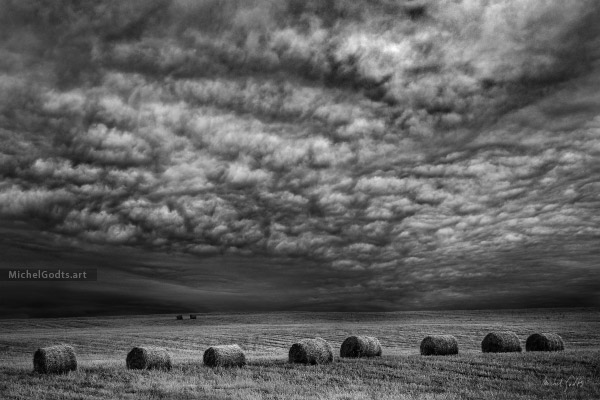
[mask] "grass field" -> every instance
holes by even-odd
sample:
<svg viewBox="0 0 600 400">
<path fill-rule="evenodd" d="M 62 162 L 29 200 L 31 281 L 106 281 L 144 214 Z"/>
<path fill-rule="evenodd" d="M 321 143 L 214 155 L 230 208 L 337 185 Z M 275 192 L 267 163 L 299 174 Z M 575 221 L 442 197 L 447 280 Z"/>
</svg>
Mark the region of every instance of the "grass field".
<svg viewBox="0 0 600 400">
<path fill-rule="evenodd" d="M 341 313 L 199 314 L 198 319 L 178 321 L 171 315 L 88 318 L 0 320 L 0 399 L 230 399 L 583 399 L 600 399 L 600 311 L 593 309 L 556 309 L 549 310 L 461 311 L 377 313 Z M 565 341 L 566 352 L 552 353 L 481 354 L 480 343 L 486 333 L 497 329 L 513 330 L 524 341 L 529 334 L 542 331 L 559 333 Z M 44 376 L 32 372 L 32 355 L 38 347 L 63 342 L 74 345 L 78 354 L 79 370 L 68 375 Z M 331 343 L 337 354 L 333 364 L 318 366 L 291 365 L 287 363 L 287 350 L 298 338 L 321 336 Z M 148 371 L 128 371 L 125 367 L 125 356 L 134 345 L 156 345 L 165 347 L 172 353 L 174 368 L 171 372 Z M 202 365 L 202 352 L 210 345 L 239 343 L 245 351 L 250 364 L 242 369 L 210 369 Z M 340 343 L 350 334 L 377 335 L 384 349 L 382 358 L 354 360 L 338 359 Z M 460 352 L 459 356 L 425 357 L 418 355 L 421 338 L 430 333 L 454 334 L 459 340 Z"/>
</svg>

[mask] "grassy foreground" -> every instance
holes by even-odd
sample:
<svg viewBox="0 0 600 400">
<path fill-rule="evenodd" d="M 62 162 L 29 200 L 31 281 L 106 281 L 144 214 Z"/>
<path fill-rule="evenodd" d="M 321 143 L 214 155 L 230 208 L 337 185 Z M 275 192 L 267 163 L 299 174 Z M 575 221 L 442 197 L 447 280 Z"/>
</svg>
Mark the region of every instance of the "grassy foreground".
<svg viewBox="0 0 600 400">
<path fill-rule="evenodd" d="M 323 313 L 199 315 L 197 320 L 175 321 L 173 316 L 15 320 L 0 320 L 0 399 L 230 399 L 600 399 L 600 314 L 599 310 L 579 310 L 477 311 L 409 313 Z M 336 359 L 332 365 L 318 366 L 289 365 L 286 361 L 288 348 L 298 338 L 318 336 L 326 338 L 337 352 L 343 339 L 350 334 L 370 334 L 378 337 L 384 348 L 384 357 L 367 360 Z M 559 353 L 483 354 L 479 351 L 483 335 L 494 329 L 511 329 L 523 340 L 534 331 L 555 331 L 563 336 L 567 350 Z M 32 372 L 32 355 L 37 347 L 60 342 L 72 343 L 77 349 L 80 368 L 77 372 L 62 376 L 42 376 Z M 174 369 L 170 372 L 125 370 L 125 356 L 132 346 L 148 344 L 165 346 L 173 355 Z M 202 353 L 210 344 L 238 343 L 245 349 L 250 365 L 241 369 L 210 369 L 202 365 Z M 448 333 L 458 336 L 460 355 L 445 357 L 423 357 L 418 354 L 419 341 L 428 333 Z"/>
</svg>

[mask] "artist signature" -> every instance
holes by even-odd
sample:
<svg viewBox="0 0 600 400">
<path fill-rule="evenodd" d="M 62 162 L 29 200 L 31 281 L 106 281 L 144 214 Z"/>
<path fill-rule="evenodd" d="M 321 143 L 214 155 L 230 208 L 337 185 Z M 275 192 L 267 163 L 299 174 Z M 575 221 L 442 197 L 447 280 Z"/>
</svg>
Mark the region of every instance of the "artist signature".
<svg viewBox="0 0 600 400">
<path fill-rule="evenodd" d="M 559 388 L 563 389 L 566 393 L 569 389 L 574 389 L 583 387 L 585 382 L 582 377 L 577 377 L 573 375 L 566 378 L 555 378 L 544 376 L 542 383 L 543 386 L 547 386 Z"/>
</svg>

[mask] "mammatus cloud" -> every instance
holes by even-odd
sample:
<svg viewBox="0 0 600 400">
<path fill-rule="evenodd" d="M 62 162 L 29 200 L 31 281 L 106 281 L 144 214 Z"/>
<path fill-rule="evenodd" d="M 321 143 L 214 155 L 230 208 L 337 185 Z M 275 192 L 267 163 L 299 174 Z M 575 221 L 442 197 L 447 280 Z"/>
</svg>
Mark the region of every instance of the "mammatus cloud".
<svg viewBox="0 0 600 400">
<path fill-rule="evenodd" d="M 474 299 L 493 307 L 506 298 L 517 299 L 512 306 L 545 304 L 529 292 L 535 282 L 539 296 L 556 291 L 569 304 L 595 304 L 598 300 L 595 241 L 600 233 L 598 214 L 600 132 L 598 67 L 600 37 L 596 22 L 600 9 L 592 0 L 572 4 L 551 0 L 534 3 L 521 0 L 431 2 L 420 12 L 411 12 L 409 3 L 329 1 L 189 1 L 17 2 L 6 0 L 1 3 L 0 120 L 0 219 L 13 224 L 26 223 L 63 246 L 85 249 L 126 249 L 187 257 L 263 257 L 289 264 L 290 277 L 305 268 L 313 301 L 297 306 L 337 308 L 358 294 L 369 308 L 386 309 L 469 305 Z M 298 259 L 317 267 L 301 267 Z M 566 276 L 586 277 L 587 283 Z M 488 292 L 473 289 L 489 285 Z"/>
</svg>

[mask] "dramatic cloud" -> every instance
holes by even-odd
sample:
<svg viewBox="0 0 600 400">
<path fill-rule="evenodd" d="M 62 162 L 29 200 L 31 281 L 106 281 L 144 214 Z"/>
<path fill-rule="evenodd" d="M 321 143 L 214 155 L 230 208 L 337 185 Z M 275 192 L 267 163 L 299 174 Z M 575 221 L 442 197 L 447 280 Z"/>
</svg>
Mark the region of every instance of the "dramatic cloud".
<svg viewBox="0 0 600 400">
<path fill-rule="evenodd" d="M 92 260 L 121 253 L 123 274 L 143 276 L 156 293 L 162 281 L 165 293 L 181 293 L 181 299 L 168 304 L 194 309 L 206 299 L 198 293 L 209 288 L 196 277 L 219 275 L 219 263 L 233 266 L 210 309 L 243 308 L 275 309 L 280 308 L 331 309 L 386 309 L 488 306 L 521 306 L 598 304 L 600 280 L 597 240 L 600 235 L 600 77 L 600 7 L 595 1 L 445 0 L 417 6 L 410 2 L 289 0 L 21 1 L 1 0 L 0 7 L 0 217 L 6 226 L 2 233 L 7 251 L 22 242 L 21 235 L 38 242 L 39 259 L 109 266 Z M 134 283 L 113 289 L 135 303 L 159 304 L 159 298 L 131 292 Z M 99 293 L 91 307 L 76 312 L 96 312 L 104 297 Z M 60 250 L 55 258 L 44 256 L 53 245 Z M 228 286 L 240 291 L 228 297 Z M 18 261 L 17 253 L 4 267 Z M 71 250 L 80 258 L 66 257 Z"/>
</svg>

